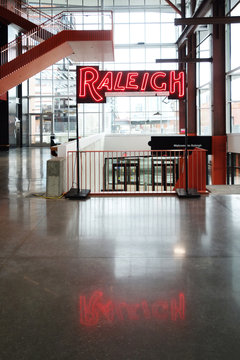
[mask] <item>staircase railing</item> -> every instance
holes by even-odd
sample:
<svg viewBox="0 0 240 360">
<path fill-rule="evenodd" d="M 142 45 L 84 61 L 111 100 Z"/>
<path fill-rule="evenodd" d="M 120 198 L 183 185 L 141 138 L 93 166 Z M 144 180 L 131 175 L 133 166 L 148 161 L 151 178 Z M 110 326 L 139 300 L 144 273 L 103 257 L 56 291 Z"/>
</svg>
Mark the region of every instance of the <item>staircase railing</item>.
<svg viewBox="0 0 240 360">
<path fill-rule="evenodd" d="M 51 16 L 29 5 L 22 1 L 21 3 L 19 0 L 0 0 L 0 6 L 1 6 L 28 20 L 32 22 L 37 25 L 39 25 L 48 20 L 52 17 Z"/>
<path fill-rule="evenodd" d="M 51 18 L 41 25 L 28 32 L 19 37 L 15 40 L 0 48 L 0 53 L 1 65 L 5 64 L 38 45 L 42 42 L 52 37 L 56 34 L 64 30 L 111 30 L 113 26 L 112 19 L 112 11 L 104 11 L 96 12 L 86 11 L 84 12 L 62 12 Z"/>
</svg>

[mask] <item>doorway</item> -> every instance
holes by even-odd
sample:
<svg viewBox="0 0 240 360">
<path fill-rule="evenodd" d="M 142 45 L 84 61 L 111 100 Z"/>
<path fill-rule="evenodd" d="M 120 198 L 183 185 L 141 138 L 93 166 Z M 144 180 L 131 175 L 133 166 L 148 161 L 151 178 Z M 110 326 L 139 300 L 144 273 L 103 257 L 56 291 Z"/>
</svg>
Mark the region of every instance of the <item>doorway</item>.
<svg viewBox="0 0 240 360">
<path fill-rule="evenodd" d="M 53 114 L 51 113 L 46 113 L 42 114 L 31 114 L 30 117 L 31 128 L 30 143 L 33 146 L 45 146 L 50 144 L 50 137 L 53 132 Z"/>
<path fill-rule="evenodd" d="M 105 191 L 139 191 L 139 158 L 123 158 L 105 158 Z"/>
</svg>

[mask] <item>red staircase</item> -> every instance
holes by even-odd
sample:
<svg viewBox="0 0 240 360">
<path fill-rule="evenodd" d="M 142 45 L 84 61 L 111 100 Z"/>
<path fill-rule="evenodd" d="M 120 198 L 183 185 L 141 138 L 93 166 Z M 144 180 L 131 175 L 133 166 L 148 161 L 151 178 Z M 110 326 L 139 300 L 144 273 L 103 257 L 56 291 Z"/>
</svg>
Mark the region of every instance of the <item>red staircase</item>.
<svg viewBox="0 0 240 360">
<path fill-rule="evenodd" d="M 11 24 L 12 23 L 19 26 L 23 32 L 29 31 L 33 29 L 38 25 L 43 23 L 51 18 L 49 15 L 29 5 L 22 1 L 14 0 L 0 0 L 0 21 L 7 24 Z"/>
<path fill-rule="evenodd" d="M 1 62 L 0 71 L 0 95 L 48 67 L 66 57 L 70 57 L 73 61 L 85 62 L 84 61 L 94 62 L 111 61 L 114 59 L 113 45 L 113 35 L 112 12 L 108 11 L 92 12 L 63 12 L 49 19 L 41 25 L 36 27 L 30 31 L 0 49 Z M 77 24 L 81 18 L 83 30 L 77 30 L 73 20 L 77 18 Z M 92 23 L 93 30 L 89 29 L 89 16 L 93 19 Z M 88 30 L 84 30 L 85 18 L 86 20 Z"/>
</svg>

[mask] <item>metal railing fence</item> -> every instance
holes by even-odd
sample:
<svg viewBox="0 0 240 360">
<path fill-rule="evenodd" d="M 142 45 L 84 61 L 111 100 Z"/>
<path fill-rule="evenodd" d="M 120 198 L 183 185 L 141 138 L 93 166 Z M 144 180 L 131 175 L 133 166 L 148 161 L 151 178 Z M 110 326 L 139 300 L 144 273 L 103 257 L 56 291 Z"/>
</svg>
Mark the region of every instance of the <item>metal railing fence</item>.
<svg viewBox="0 0 240 360">
<path fill-rule="evenodd" d="M 71 188 L 77 188 L 78 180 L 80 190 L 86 189 L 90 190 L 91 194 L 99 195 L 127 193 L 138 194 L 152 194 L 175 193 L 175 188 L 185 188 L 185 150 L 152 151 L 79 151 L 79 172 L 77 168 L 77 151 L 69 151 L 67 157 L 67 191 Z M 202 193 L 206 192 L 206 152 L 203 150 L 198 151 L 188 150 L 188 180 L 189 186 L 195 188 Z"/>
</svg>

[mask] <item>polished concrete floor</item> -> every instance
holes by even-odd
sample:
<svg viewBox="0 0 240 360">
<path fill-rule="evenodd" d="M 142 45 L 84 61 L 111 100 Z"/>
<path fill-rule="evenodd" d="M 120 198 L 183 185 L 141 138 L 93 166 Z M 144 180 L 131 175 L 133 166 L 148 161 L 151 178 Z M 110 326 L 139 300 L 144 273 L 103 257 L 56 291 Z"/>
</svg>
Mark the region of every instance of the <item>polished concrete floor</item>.
<svg viewBox="0 0 240 360">
<path fill-rule="evenodd" d="M 176 197 L 92 198 L 84 202 L 65 200 L 47 200 L 30 196 L 45 189 L 46 161 L 49 157 L 49 149 L 25 149 L 0 153 L 0 360 L 184 360 L 193 359 L 212 360 L 219 359 L 238 360 L 240 356 L 240 195 L 214 195 L 203 196 L 199 199 L 180 199 Z"/>
</svg>

